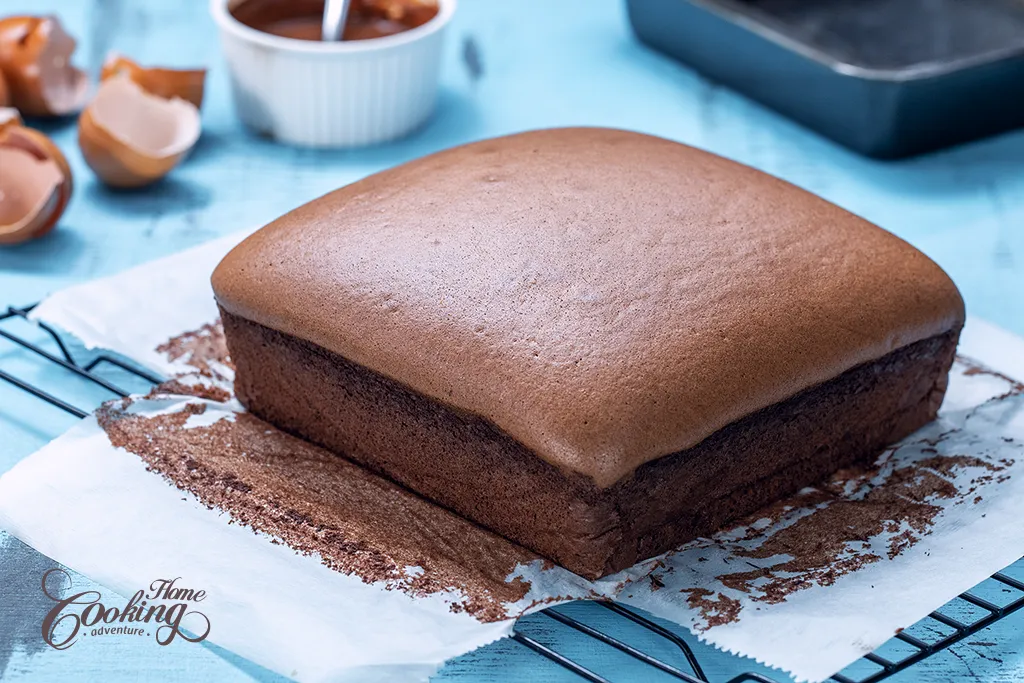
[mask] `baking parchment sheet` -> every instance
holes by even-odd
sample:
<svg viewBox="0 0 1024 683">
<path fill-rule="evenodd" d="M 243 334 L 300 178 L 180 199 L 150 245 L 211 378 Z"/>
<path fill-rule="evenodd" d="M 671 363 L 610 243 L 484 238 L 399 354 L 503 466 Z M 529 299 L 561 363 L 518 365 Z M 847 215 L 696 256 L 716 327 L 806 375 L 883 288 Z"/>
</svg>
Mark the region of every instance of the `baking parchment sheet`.
<svg viewBox="0 0 1024 683">
<path fill-rule="evenodd" d="M 132 452 L 114 446 L 95 418 L 89 418 L 0 477 L 0 525 L 44 554 L 127 596 L 159 577 L 182 577 L 179 583 L 207 590 L 203 611 L 212 623 L 211 640 L 272 670 L 301 681 L 424 680 L 446 660 L 508 634 L 517 615 L 568 599 L 609 597 L 684 625 L 712 644 L 815 682 L 824 679 L 1024 553 L 1024 385 L 1010 378 L 1024 378 L 1024 341 L 973 318 L 966 327 L 940 419 L 881 456 L 875 467 L 842 473 L 730 528 L 595 583 L 539 560 L 512 567 L 505 581 L 524 581 L 523 598 L 503 605 L 506 618 L 485 622 L 458 608 L 467 599 L 457 580 L 444 591 L 418 594 L 327 568 L 316 555 L 305 555 L 252 530 L 175 487 Z M 230 386 L 230 364 L 196 357 L 196 343 L 187 354 L 171 341 L 202 339 L 218 330 L 208 275 L 219 260 L 243 235 L 237 234 L 114 276 L 57 292 L 35 309 L 34 316 L 66 329 L 88 345 L 117 351 L 183 383 Z M 234 424 L 241 409 L 237 402 L 175 395 L 136 399 L 127 410 L 146 418 L 197 408 L 180 428 L 198 430 Z"/>
</svg>

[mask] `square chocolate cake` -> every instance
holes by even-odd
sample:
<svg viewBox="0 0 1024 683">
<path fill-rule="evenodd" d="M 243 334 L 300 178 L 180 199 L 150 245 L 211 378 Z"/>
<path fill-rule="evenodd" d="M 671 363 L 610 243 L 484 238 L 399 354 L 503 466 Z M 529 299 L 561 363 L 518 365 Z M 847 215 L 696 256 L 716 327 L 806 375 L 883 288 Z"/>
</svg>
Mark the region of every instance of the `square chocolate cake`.
<svg viewBox="0 0 1024 683">
<path fill-rule="evenodd" d="M 805 191 L 738 163 L 664 139 L 608 129 L 563 129 L 532 132 L 460 146 L 380 173 L 306 204 L 245 239 L 218 267 L 212 279 L 236 373 L 236 394 L 251 412 L 283 429 L 332 450 L 588 578 L 603 576 L 680 545 L 850 465 L 871 462 L 884 448 L 935 418 L 965 315 L 956 286 L 938 266 L 903 240 Z"/>
</svg>

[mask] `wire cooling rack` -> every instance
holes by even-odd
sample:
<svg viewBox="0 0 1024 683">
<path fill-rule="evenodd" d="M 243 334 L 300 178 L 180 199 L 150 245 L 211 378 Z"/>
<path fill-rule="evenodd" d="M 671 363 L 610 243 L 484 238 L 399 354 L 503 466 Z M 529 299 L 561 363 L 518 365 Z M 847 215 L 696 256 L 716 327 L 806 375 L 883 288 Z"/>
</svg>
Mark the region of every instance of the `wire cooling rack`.
<svg viewBox="0 0 1024 683">
<path fill-rule="evenodd" d="M 996 573 L 990 579 L 958 597 L 907 630 L 897 633 L 889 643 L 831 678 L 836 683 L 877 683 L 976 633 L 1024 607 L 1024 582 L 1002 573 Z M 634 610 L 613 602 L 595 602 L 613 613 L 615 617 L 637 625 L 677 647 L 681 655 L 677 664 L 685 666 L 686 670 L 642 651 L 627 643 L 556 608 L 549 608 L 538 613 L 538 618 L 551 619 L 599 643 L 623 653 L 637 662 L 637 670 L 629 679 L 636 680 L 651 668 L 687 683 L 719 683 L 708 678 L 691 646 L 681 637 Z M 163 378 L 110 354 L 93 354 L 87 362 L 77 361 L 59 332 L 45 323 L 31 320 L 32 325 L 46 333 L 56 348 L 56 354 L 39 343 L 5 329 L 5 323 L 14 319 L 28 321 L 33 306 L 20 308 L 10 307 L 0 315 L 0 337 L 27 350 L 41 362 L 52 364 L 117 396 L 129 396 L 128 392 L 99 374 L 97 369 L 105 365 L 115 367 L 146 383 L 158 384 Z M 511 635 L 511 639 L 591 683 L 614 683 L 526 633 L 520 621 Z M 0 379 L 65 412 L 80 418 L 86 417 L 90 411 L 66 401 L 52 392 L 11 374 L 0 367 Z M 757 672 L 745 672 L 720 681 L 724 683 L 779 683 L 778 679 Z M 998 594 L 1000 599 L 984 597 L 989 594 Z"/>
</svg>

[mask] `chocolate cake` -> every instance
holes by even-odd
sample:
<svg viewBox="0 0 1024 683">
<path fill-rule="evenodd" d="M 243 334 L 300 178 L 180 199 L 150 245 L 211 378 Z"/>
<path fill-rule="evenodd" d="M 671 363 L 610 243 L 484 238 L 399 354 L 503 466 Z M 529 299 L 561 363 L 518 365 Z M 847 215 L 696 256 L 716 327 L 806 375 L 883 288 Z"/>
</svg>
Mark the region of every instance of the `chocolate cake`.
<svg viewBox="0 0 1024 683">
<path fill-rule="evenodd" d="M 938 266 L 901 239 L 795 186 L 723 158 L 660 138 L 603 128 L 535 131 L 458 147 L 379 173 L 299 208 L 247 238 L 226 257 L 212 276 L 241 400 L 256 416 L 344 456 L 589 578 L 601 577 L 684 543 L 849 465 L 872 461 L 885 447 L 935 418 L 965 315 L 958 290 Z"/>
</svg>

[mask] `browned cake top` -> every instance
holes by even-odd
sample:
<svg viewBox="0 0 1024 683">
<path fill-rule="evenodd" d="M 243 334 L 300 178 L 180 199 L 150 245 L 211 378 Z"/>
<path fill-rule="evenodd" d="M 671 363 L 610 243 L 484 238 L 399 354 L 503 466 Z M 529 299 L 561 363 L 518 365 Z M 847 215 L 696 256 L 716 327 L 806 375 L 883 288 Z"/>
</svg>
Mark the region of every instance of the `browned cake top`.
<svg viewBox="0 0 1024 683">
<path fill-rule="evenodd" d="M 226 257 L 212 277 L 217 300 L 230 313 L 320 345 L 455 407 L 484 417 L 548 461 L 608 486 L 646 462 L 695 445 L 719 428 L 898 348 L 963 325 L 963 302 L 954 284 L 934 262 L 898 238 L 801 189 L 737 163 L 667 140 L 610 129 L 562 129 L 527 133 L 462 146 L 374 175 L 297 209 L 247 238 Z"/>
</svg>

